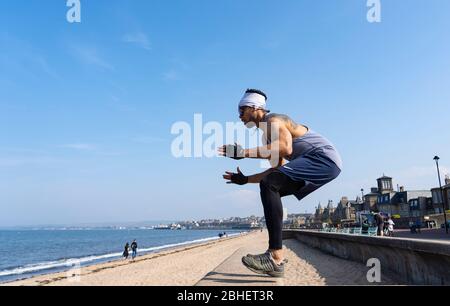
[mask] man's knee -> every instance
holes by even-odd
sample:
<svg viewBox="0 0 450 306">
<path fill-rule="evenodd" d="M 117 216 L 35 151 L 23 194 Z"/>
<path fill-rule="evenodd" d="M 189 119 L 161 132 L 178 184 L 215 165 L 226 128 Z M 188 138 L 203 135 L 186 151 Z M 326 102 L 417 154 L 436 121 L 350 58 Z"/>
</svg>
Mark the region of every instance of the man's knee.
<svg viewBox="0 0 450 306">
<path fill-rule="evenodd" d="M 279 192 L 280 184 L 280 175 L 285 175 L 279 171 L 275 171 L 265 176 L 260 183 L 260 187 L 261 191 L 268 190 L 277 192 L 278 190 Z"/>
</svg>

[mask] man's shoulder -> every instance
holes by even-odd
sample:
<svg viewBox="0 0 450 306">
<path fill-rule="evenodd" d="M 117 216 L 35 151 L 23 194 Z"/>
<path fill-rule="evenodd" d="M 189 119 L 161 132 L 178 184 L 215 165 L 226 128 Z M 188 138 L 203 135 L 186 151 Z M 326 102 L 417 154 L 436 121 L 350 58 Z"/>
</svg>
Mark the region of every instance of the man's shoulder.
<svg viewBox="0 0 450 306">
<path fill-rule="evenodd" d="M 280 114 L 269 114 L 268 116 L 267 114 L 265 121 L 268 123 L 266 124 L 272 125 L 283 126 L 287 124 L 289 120 L 290 120 L 288 116 Z"/>
<path fill-rule="evenodd" d="M 272 121 L 284 121 L 287 116 L 282 114 L 274 113 L 269 113 L 271 114 L 267 114 L 265 118 L 267 119 L 265 120 L 269 122 Z"/>
</svg>

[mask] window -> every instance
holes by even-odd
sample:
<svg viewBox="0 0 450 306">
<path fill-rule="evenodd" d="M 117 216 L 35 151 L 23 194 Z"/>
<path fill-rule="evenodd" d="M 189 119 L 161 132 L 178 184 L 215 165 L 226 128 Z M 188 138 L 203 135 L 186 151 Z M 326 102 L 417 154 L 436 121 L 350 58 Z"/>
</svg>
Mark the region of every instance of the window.
<svg viewBox="0 0 450 306">
<path fill-rule="evenodd" d="M 442 203 L 442 193 L 438 190 L 434 190 L 436 191 L 433 191 L 432 195 L 433 201 L 433 203 Z"/>
</svg>

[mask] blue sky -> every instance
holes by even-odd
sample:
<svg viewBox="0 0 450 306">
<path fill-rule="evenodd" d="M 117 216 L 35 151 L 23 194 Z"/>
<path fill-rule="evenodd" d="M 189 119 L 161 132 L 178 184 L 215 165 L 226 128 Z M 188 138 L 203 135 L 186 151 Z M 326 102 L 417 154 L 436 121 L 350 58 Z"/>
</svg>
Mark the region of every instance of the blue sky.
<svg viewBox="0 0 450 306">
<path fill-rule="evenodd" d="M 219 158 L 175 159 L 171 154 L 171 125 L 178 121 L 193 122 L 194 113 L 202 113 L 204 121 L 238 121 L 236 106 L 245 89 L 251 87 L 263 89 L 269 96 L 269 106 L 274 112 L 285 113 L 329 138 L 336 146 L 344 159 L 345 169 L 338 179 L 301 202 L 291 198 L 284 200 L 289 212 L 313 211 L 318 202 L 337 201 L 344 195 L 354 199 L 362 188 L 369 190 L 383 173 L 394 177 L 394 184 L 404 185 L 408 189 L 428 189 L 438 185 L 432 157 L 439 153 L 444 174 L 450 170 L 450 141 L 448 131 L 448 116 L 450 112 L 450 18 L 450 2 L 446 0 L 421 1 L 417 0 L 382 1 L 382 23 L 372 24 L 366 21 L 366 0 L 290 0 L 281 2 L 272 0 L 214 1 L 82 0 L 82 24 L 71 24 L 66 21 L 66 1 L 14 0 L 0 3 L 0 226 L 97 222 L 105 222 L 262 215 L 257 186 L 240 187 L 225 185 L 221 177 L 224 170 L 234 170 L 238 165 L 248 175 L 261 170 L 257 161 L 238 162 Z"/>
</svg>

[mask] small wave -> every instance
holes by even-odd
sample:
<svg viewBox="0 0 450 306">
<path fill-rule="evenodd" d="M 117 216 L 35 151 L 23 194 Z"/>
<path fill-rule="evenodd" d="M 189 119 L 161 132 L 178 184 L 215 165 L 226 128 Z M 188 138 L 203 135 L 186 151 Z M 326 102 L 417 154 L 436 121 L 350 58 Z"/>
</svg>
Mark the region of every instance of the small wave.
<svg viewBox="0 0 450 306">
<path fill-rule="evenodd" d="M 57 269 L 63 269 L 65 268 L 70 269 L 77 266 L 86 265 L 87 263 L 100 261 L 108 259 L 119 258 L 122 256 L 122 252 L 118 253 L 113 253 L 95 256 L 90 256 L 79 258 L 63 259 L 65 260 L 43 262 L 43 263 L 32 264 L 17 268 L 0 271 L 0 277 L 29 274 L 30 273 L 37 273 L 48 270 Z M 139 249 L 139 253 L 147 253 L 180 246 L 192 244 L 197 244 L 201 243 L 221 239 L 217 237 L 208 237 L 210 238 L 205 238 L 189 241 L 147 248 Z M 229 235 L 230 237 L 240 235 L 239 233 Z"/>
</svg>

